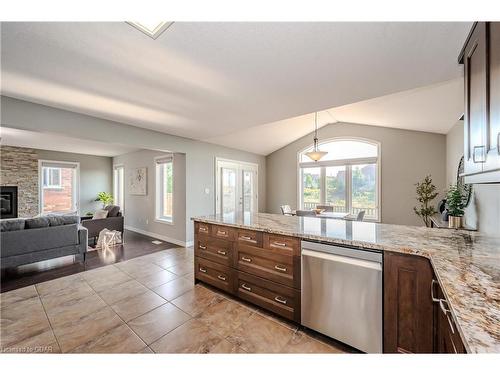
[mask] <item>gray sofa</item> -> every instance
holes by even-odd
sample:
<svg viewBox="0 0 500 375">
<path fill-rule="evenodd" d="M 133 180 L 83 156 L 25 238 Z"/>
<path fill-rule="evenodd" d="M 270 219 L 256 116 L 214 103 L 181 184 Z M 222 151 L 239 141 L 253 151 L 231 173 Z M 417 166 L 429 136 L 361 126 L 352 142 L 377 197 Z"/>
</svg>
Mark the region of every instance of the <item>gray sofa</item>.
<svg viewBox="0 0 500 375">
<path fill-rule="evenodd" d="M 80 225 L 78 216 L 55 216 L 45 216 L 28 219 L 6 219 L 0 220 L 0 244 L 1 268 L 4 269 L 69 255 L 74 255 L 77 260 L 84 262 L 88 244 L 87 229 Z"/>
</svg>

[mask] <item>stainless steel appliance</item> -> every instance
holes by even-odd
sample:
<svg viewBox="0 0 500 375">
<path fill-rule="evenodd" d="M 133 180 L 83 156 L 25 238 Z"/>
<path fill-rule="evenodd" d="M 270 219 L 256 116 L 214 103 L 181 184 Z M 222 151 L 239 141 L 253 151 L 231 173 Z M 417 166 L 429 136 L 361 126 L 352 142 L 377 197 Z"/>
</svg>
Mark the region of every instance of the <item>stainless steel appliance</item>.
<svg viewBox="0 0 500 375">
<path fill-rule="evenodd" d="M 382 254 L 358 249 L 335 246 L 306 241 L 302 241 L 301 264 L 302 269 L 301 276 L 302 287 L 301 296 L 301 324 L 367 353 L 381 353 L 383 348 L 382 313 Z"/>
</svg>

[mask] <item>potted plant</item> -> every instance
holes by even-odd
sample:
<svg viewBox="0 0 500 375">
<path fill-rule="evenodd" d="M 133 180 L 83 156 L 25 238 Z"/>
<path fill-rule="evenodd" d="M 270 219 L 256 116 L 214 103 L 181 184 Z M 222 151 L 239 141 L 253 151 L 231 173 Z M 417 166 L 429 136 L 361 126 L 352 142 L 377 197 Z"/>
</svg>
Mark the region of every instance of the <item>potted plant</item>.
<svg viewBox="0 0 500 375">
<path fill-rule="evenodd" d="M 99 201 L 102 203 L 103 207 L 103 208 L 110 204 L 112 204 L 114 200 L 113 196 L 109 193 L 103 192 L 99 192 L 95 201 Z"/>
<path fill-rule="evenodd" d="M 427 227 L 430 227 L 430 217 L 438 212 L 435 209 L 433 204 L 430 203 L 434 200 L 438 194 L 436 191 L 436 186 L 432 183 L 432 179 L 430 175 L 427 175 L 423 181 L 416 184 L 417 201 L 420 202 L 420 208 L 414 207 L 414 212 L 420 217 L 421 217 Z"/>
<path fill-rule="evenodd" d="M 460 188 L 456 185 L 450 185 L 450 186 L 447 192 L 447 197 L 446 204 L 449 216 L 449 228 L 453 228 L 457 229 L 462 227 L 463 223 L 464 207 L 465 207 L 463 194 Z"/>
</svg>

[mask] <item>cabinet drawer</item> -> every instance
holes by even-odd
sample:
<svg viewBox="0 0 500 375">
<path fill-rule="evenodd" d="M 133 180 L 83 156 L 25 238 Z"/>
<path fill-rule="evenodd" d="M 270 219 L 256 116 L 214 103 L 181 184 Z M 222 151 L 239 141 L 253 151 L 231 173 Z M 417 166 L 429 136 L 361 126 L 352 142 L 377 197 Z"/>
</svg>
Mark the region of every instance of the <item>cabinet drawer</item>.
<svg viewBox="0 0 500 375">
<path fill-rule="evenodd" d="M 195 277 L 199 280 L 223 290 L 229 293 L 234 293 L 234 278 L 233 271 L 228 267 L 211 261 L 200 257 L 195 257 Z"/>
<path fill-rule="evenodd" d="M 287 254 L 299 256 L 300 254 L 300 243 L 299 239 L 294 237 L 284 236 L 269 234 L 264 234 L 264 248 L 276 251 L 283 254 Z"/>
<path fill-rule="evenodd" d="M 210 228 L 211 228 L 210 224 L 198 222 L 195 222 L 195 233 L 209 235 L 210 233 Z"/>
<path fill-rule="evenodd" d="M 204 235 L 198 235 L 196 240 L 195 249 L 195 255 L 212 261 L 221 264 L 228 266 L 233 266 L 233 243 L 229 241 L 225 240 L 212 238 Z"/>
<path fill-rule="evenodd" d="M 300 292 L 296 290 L 260 278 L 240 271 L 238 271 L 237 278 L 237 294 L 240 298 L 273 312 L 288 319 L 300 322 Z"/>
<path fill-rule="evenodd" d="M 241 230 L 241 229 L 237 231 L 236 241 L 239 243 L 250 245 L 258 247 L 262 247 L 263 238 L 263 234 L 264 233 L 255 231 L 247 230 Z"/>
<path fill-rule="evenodd" d="M 225 239 L 230 241 L 234 240 L 236 230 L 233 228 L 223 226 L 213 225 L 212 228 L 212 236 L 216 238 L 218 238 Z"/>
<path fill-rule="evenodd" d="M 295 268 L 293 263 L 295 257 L 278 253 L 268 249 L 264 249 L 246 245 L 238 244 L 236 247 L 236 263 L 239 270 L 282 284 L 293 288 L 300 277 L 299 271 L 294 274 L 294 269 L 300 269 L 300 267 Z"/>
</svg>

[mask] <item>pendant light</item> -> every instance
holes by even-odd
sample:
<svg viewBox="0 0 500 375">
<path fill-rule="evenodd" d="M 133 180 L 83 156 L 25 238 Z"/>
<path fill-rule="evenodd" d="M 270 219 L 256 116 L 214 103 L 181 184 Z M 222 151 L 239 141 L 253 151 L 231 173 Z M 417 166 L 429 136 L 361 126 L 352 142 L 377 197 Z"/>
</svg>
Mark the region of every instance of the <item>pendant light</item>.
<svg viewBox="0 0 500 375">
<path fill-rule="evenodd" d="M 314 141 L 313 150 L 309 152 L 306 152 L 306 156 L 307 156 L 312 160 L 316 162 L 318 161 L 328 153 L 328 152 L 324 151 L 320 151 L 318 148 L 317 127 L 317 112 L 315 112 L 315 124 Z"/>
</svg>

